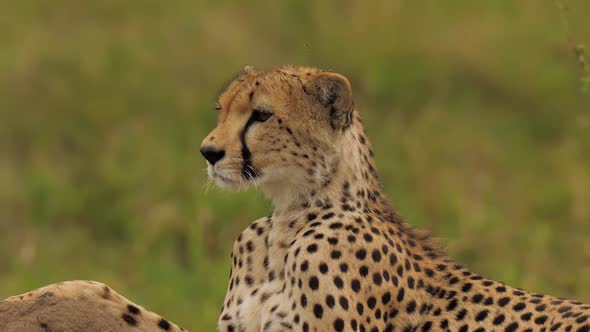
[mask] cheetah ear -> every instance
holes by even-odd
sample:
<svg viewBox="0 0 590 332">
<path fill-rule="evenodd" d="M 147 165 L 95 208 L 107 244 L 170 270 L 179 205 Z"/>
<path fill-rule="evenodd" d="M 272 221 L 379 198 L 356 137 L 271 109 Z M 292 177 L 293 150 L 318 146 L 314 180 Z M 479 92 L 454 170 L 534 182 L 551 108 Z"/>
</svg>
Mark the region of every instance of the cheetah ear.
<svg viewBox="0 0 590 332">
<path fill-rule="evenodd" d="M 307 91 L 312 95 L 325 107 L 329 109 L 330 124 L 333 129 L 345 129 L 351 124 L 354 107 L 354 103 L 352 97 L 352 92 L 350 83 L 345 77 L 339 74 L 328 72 L 322 72 L 308 82 Z"/>
</svg>

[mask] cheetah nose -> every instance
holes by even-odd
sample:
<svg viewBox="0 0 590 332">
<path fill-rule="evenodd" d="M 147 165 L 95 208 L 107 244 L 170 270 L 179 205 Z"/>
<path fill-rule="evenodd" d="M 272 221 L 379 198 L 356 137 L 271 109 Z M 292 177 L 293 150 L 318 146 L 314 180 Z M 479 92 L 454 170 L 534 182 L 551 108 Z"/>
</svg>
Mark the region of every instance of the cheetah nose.
<svg viewBox="0 0 590 332">
<path fill-rule="evenodd" d="M 199 150 L 204 157 L 211 165 L 215 165 L 217 162 L 223 158 L 225 154 L 225 150 L 219 150 L 209 147 L 203 147 Z"/>
</svg>

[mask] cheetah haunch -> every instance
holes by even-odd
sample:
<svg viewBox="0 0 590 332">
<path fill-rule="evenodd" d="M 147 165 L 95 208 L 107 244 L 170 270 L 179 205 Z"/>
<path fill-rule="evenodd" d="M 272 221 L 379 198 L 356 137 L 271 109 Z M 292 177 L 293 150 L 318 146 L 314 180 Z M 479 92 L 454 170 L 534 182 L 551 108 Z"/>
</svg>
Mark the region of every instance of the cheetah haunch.
<svg viewBox="0 0 590 332">
<path fill-rule="evenodd" d="M 307 68 L 280 67 L 265 73 L 246 67 L 221 95 L 218 102 L 219 124 L 204 140 L 201 151 L 208 162 L 208 175 L 221 187 L 235 189 L 256 185 L 262 188 L 275 205 L 272 214 L 254 222 L 239 235 L 233 246 L 230 280 L 218 324 L 219 331 L 462 331 L 590 331 L 590 306 L 577 302 L 524 291 L 484 278 L 449 260 L 428 235 L 405 224 L 385 199 L 374 164 L 373 153 L 354 105 L 349 81 L 339 74 Z"/>
<path fill-rule="evenodd" d="M 186 331 L 178 326 L 132 302 L 120 295 L 105 284 L 93 281 L 67 281 L 47 286 L 24 294 L 10 297 L 0 302 L 0 332 L 107 332 L 122 331 L 126 332 L 175 331 Z"/>
</svg>

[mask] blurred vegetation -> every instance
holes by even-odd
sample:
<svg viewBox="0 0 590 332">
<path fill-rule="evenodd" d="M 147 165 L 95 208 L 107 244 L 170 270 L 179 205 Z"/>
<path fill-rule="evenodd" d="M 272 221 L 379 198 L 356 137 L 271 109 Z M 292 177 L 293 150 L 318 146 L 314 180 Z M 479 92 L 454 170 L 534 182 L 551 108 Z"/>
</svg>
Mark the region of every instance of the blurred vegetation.
<svg viewBox="0 0 590 332">
<path fill-rule="evenodd" d="M 70 278 L 104 281 L 132 299 L 193 331 L 213 330 L 225 289 L 230 263 L 228 256 L 233 239 L 246 224 L 270 211 L 260 191 L 229 193 L 207 188 L 205 164 L 198 152 L 200 141 L 214 125 L 213 101 L 220 86 L 245 64 L 265 68 L 286 63 L 310 65 L 338 71 L 349 77 L 376 151 L 378 165 L 388 194 L 409 223 L 434 230 L 447 244 L 449 255 L 480 273 L 529 290 L 590 301 L 590 95 L 581 93 L 579 69 L 567 41 L 559 11 L 551 1 L 316 1 L 123 1 L 25 0 L 6 3 L 0 16 L 0 281 L 0 298 Z M 590 43 L 590 1 L 570 0 L 567 15 L 572 38 L 581 43 Z"/>
</svg>

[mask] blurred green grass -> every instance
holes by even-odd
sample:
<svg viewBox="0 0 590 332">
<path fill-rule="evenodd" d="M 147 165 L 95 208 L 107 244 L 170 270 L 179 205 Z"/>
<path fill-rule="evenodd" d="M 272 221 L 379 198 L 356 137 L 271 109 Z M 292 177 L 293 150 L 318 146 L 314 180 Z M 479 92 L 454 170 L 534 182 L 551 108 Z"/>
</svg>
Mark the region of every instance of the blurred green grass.
<svg viewBox="0 0 590 332">
<path fill-rule="evenodd" d="M 356 101 L 368 127 L 386 190 L 409 223 L 431 229 L 446 242 L 450 255 L 479 273 L 531 290 L 590 301 L 590 97 L 580 92 L 579 76 L 556 8 L 552 1 L 437 2 L 385 1 L 255 2 L 207 1 L 25 1 L 3 6 L 0 25 L 0 298 L 58 281 L 78 278 L 104 281 L 132 299 L 193 331 L 213 330 L 226 285 L 231 244 L 242 227 L 271 209 L 260 192 L 226 193 L 207 186 L 205 166 L 198 153 L 199 142 L 214 125 L 213 101 L 221 85 L 245 64 L 265 68 L 286 63 L 317 66 L 346 74 L 353 83 Z M 590 43 L 589 1 L 571 0 L 569 16 L 573 39 Z"/>
</svg>

